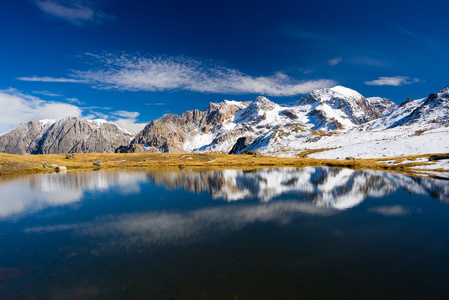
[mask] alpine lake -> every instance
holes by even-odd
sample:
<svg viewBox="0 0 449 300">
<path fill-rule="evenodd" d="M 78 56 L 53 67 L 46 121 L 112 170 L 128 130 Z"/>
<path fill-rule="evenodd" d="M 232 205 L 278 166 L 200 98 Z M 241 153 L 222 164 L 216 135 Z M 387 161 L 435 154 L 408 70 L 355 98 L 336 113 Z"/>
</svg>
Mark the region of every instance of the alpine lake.
<svg viewBox="0 0 449 300">
<path fill-rule="evenodd" d="M 449 181 L 373 171 L 307 167 L 245 170 L 199 171 L 186 169 L 177 171 L 149 169 L 133 170 L 111 170 L 40 174 L 0 178 L 0 299 L 47 299 L 64 300 L 87 299 L 316 299 L 447 299 L 449 292 Z"/>
</svg>

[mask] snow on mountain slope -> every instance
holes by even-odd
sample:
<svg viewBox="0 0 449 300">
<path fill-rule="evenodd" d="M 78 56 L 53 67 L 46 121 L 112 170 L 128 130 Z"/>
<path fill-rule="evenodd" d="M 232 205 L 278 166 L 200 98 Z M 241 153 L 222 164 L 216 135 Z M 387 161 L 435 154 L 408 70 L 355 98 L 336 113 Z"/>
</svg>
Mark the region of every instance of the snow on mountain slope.
<svg viewBox="0 0 449 300">
<path fill-rule="evenodd" d="M 428 153 L 449 153 L 449 96 L 449 87 L 431 95 L 426 99 L 407 100 L 393 111 L 382 117 L 365 123 L 347 130 L 333 131 L 301 131 L 291 126 L 285 126 L 277 130 L 270 131 L 260 136 L 245 149 L 252 150 L 257 150 L 267 155 L 294 156 L 304 151 L 319 150 L 321 151 L 307 155 L 311 158 L 342 159 L 347 157 L 362 158 L 371 158 L 390 157 L 408 155 L 416 155 Z M 333 91 L 320 90 L 320 95 L 326 95 L 320 99 L 328 102 L 334 96 Z M 370 98 L 370 103 L 382 102 L 381 107 L 392 106 L 382 100 Z"/>
<path fill-rule="evenodd" d="M 411 125 L 416 125 L 421 126 L 425 129 L 429 129 L 438 127 L 443 126 L 448 126 L 449 122 L 449 86 L 442 90 L 437 93 L 429 95 L 423 104 L 418 107 L 408 116 L 401 121 L 396 124 L 396 126 Z"/>
<path fill-rule="evenodd" d="M 161 120 L 156 120 L 152 122 L 133 140 L 132 144 L 145 146 L 159 152 L 169 152 L 214 151 L 229 152 L 240 136 L 255 139 L 270 133 L 274 130 L 280 130 L 286 127 L 301 131 L 305 134 L 311 130 L 347 130 L 362 122 L 376 118 L 389 111 L 389 107 L 395 107 L 389 99 L 384 99 L 371 102 L 355 91 L 339 86 L 330 89 L 324 89 L 315 91 L 305 96 L 293 106 L 284 107 L 271 101 L 265 97 L 259 96 L 248 105 L 247 103 L 227 100 L 219 103 L 211 103 L 205 111 L 188 111 L 180 115 L 168 115 Z M 381 111 L 376 111 L 378 106 Z M 135 151 L 134 145 L 131 150 Z"/>
<path fill-rule="evenodd" d="M 298 106 L 310 105 L 311 109 L 307 113 L 314 125 L 312 129 L 323 129 L 327 130 L 348 129 L 363 123 L 380 117 L 384 114 L 390 112 L 394 106 L 391 101 L 387 99 L 383 99 L 384 105 L 379 104 L 374 101 L 369 101 L 359 93 L 346 87 L 338 86 L 328 89 L 322 89 L 313 91 L 299 100 L 296 104 Z"/>
<path fill-rule="evenodd" d="M 416 109 L 421 106 L 422 106 L 426 99 L 422 98 L 423 99 L 409 99 L 400 105 L 400 106 L 390 113 L 381 118 L 365 123 L 360 127 L 364 130 L 382 130 L 393 127 L 400 123 L 407 117 Z"/>
</svg>

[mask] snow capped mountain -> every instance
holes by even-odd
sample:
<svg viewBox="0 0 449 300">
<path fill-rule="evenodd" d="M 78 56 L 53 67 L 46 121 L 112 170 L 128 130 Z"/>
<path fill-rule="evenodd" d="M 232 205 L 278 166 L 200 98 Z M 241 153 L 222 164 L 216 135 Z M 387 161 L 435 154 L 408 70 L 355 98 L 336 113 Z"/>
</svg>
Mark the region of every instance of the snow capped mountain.
<svg viewBox="0 0 449 300">
<path fill-rule="evenodd" d="M 348 129 L 371 120 L 376 119 L 387 113 L 391 112 L 394 107 L 394 103 L 387 99 L 383 99 L 383 101 L 372 99 L 369 101 L 359 93 L 346 87 L 338 86 L 331 88 L 316 90 L 305 96 L 297 102 L 296 106 L 312 106 L 308 114 L 314 124 L 313 129 L 324 129 L 328 130 L 343 129 Z"/>
<path fill-rule="evenodd" d="M 68 118 L 60 120 L 36 120 L 21 124 L 18 128 L 0 137 L 0 152 L 24 154 L 30 153 L 95 152 L 209 152 L 220 152 L 238 154 L 246 150 L 257 150 L 266 155 L 284 156 L 309 155 L 306 157 L 341 159 L 351 156 L 357 158 L 373 158 L 432 153 L 449 153 L 449 98 L 449 87 L 424 99 L 409 99 L 399 106 L 386 98 L 374 97 L 366 98 L 359 93 L 346 87 L 337 86 L 332 88 L 316 90 L 304 96 L 292 106 L 282 106 L 264 97 L 260 96 L 251 102 L 242 102 L 225 100 L 219 103 L 210 103 L 204 111 L 196 110 L 187 111 L 179 115 L 169 114 L 160 120 L 154 120 L 132 139 L 132 134 L 107 121 L 101 120 L 88 121 L 75 118 Z"/>
<path fill-rule="evenodd" d="M 275 131 L 301 131 L 306 135 L 313 130 L 347 130 L 367 121 L 372 120 L 390 112 L 395 107 L 394 103 L 387 99 L 377 98 L 370 101 L 355 91 L 341 86 L 330 89 L 317 90 L 305 96 L 293 106 L 284 107 L 271 101 L 265 97 L 260 96 L 250 103 L 225 100 L 219 103 L 211 103 L 205 111 L 187 111 L 180 116 L 169 114 L 161 120 L 153 121 L 140 133 L 136 137 L 128 148 L 124 147 L 123 152 L 143 151 L 147 150 L 165 152 L 216 151 L 229 152 L 240 136 L 258 141 L 249 148 L 256 148 L 264 143 L 259 138 L 264 137 L 272 137 Z"/>
<path fill-rule="evenodd" d="M 15 154 L 39 154 L 62 153 L 110 152 L 112 152 L 120 146 L 129 144 L 134 135 L 111 122 L 104 120 L 86 120 L 75 117 L 68 117 L 60 120 L 34 120 L 21 124 L 15 129 L 0 136 L 0 152 Z"/>
</svg>

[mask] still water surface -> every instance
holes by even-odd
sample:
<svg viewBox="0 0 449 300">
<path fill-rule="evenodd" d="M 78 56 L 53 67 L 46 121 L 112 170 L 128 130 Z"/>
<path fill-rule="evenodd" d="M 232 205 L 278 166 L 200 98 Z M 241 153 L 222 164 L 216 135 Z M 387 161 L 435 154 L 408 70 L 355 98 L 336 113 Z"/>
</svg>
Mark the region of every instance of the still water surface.
<svg viewBox="0 0 449 300">
<path fill-rule="evenodd" d="M 199 172 L 187 171 L 106 171 L 32 175 L 11 179 L 2 178 L 0 185 L 0 299 L 238 299 L 447 299 L 449 290 L 449 182 L 380 172 L 324 168 L 284 168 L 247 171 L 232 170 Z"/>
</svg>

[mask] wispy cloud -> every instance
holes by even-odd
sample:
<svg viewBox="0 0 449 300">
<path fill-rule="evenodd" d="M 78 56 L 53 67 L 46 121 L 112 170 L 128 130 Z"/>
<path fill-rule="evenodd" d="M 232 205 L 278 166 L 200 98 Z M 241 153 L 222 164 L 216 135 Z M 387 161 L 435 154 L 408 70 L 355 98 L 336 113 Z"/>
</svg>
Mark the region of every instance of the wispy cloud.
<svg viewBox="0 0 449 300">
<path fill-rule="evenodd" d="M 327 61 L 328 64 L 332 66 L 334 66 L 338 64 L 342 61 L 342 58 L 341 57 L 338 57 L 331 59 Z"/>
<path fill-rule="evenodd" d="M 393 77 L 379 77 L 378 79 L 370 81 L 365 81 L 366 86 L 367 85 L 382 86 L 397 86 L 406 85 L 419 82 L 421 81 L 417 78 L 412 78 L 405 76 L 397 76 Z"/>
<path fill-rule="evenodd" d="M 31 92 L 34 94 L 38 94 L 51 97 L 63 97 L 63 95 L 54 93 L 47 91 L 35 91 Z"/>
<path fill-rule="evenodd" d="M 124 55 L 119 56 L 109 55 L 100 56 L 86 53 L 91 57 L 95 59 L 99 65 L 95 70 L 81 71 L 75 71 L 66 78 L 61 78 L 46 76 L 21 77 L 17 80 L 40 82 L 71 83 L 85 83 L 100 89 L 114 89 L 126 91 L 190 91 L 204 93 L 243 94 L 251 93 L 272 96 L 293 96 L 306 93 L 316 89 L 331 87 L 336 85 L 336 81 L 327 79 L 305 80 L 298 80 L 291 77 L 282 72 L 277 72 L 271 76 L 251 76 L 243 73 L 238 70 L 224 67 L 207 62 L 181 57 L 157 57 L 147 58 Z"/>
<path fill-rule="evenodd" d="M 39 82 L 46 82 L 65 83 L 85 83 L 85 81 L 80 79 L 68 78 L 58 78 L 46 76 L 38 77 L 40 76 L 34 76 L 32 77 L 18 77 L 17 79 L 22 81 Z"/>
<path fill-rule="evenodd" d="M 66 98 L 66 100 L 70 103 L 75 103 L 79 105 L 82 105 L 83 104 L 79 99 L 75 98 Z"/>
<path fill-rule="evenodd" d="M 101 57 L 93 55 L 94 59 L 99 59 L 101 66 L 95 70 L 81 71 L 75 71 L 70 78 L 35 77 L 20 77 L 21 80 L 56 82 L 79 82 L 92 84 L 95 88 L 124 90 L 131 91 L 168 91 L 181 90 L 208 93 L 241 94 L 247 93 L 260 94 L 271 96 L 292 96 L 309 92 L 316 89 L 334 86 L 336 82 L 328 79 L 306 80 L 297 80 L 279 71 L 271 76 L 251 76 L 243 73 L 238 70 L 224 67 L 184 57 L 156 57 L 150 58 L 134 57 L 126 55 L 118 56 L 106 55 Z"/>
<path fill-rule="evenodd" d="M 391 67 L 391 64 L 386 60 L 378 59 L 370 57 L 366 57 L 362 56 L 363 57 L 353 57 L 348 61 L 355 64 L 356 64 L 368 66 L 373 67 Z"/>
<path fill-rule="evenodd" d="M 88 0 L 34 0 L 37 7 L 46 15 L 63 20 L 77 26 L 83 25 L 88 22 L 93 22 L 98 23 L 107 20 L 112 20 L 114 17 L 97 8 L 94 1 Z"/>
<path fill-rule="evenodd" d="M 150 106 L 160 106 L 167 105 L 167 104 L 162 102 L 159 102 L 155 103 L 145 103 L 145 105 Z"/>
</svg>

